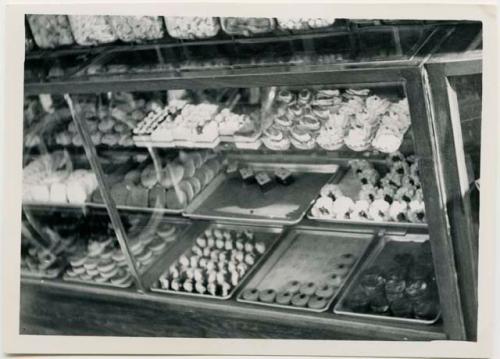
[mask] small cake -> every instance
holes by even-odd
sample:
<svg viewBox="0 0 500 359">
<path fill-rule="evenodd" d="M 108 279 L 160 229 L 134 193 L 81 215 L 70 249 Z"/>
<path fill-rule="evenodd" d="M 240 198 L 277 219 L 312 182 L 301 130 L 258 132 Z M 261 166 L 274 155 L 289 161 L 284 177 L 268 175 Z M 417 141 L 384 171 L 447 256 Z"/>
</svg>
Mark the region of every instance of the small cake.
<svg viewBox="0 0 500 359">
<path fill-rule="evenodd" d="M 284 168 L 278 168 L 275 172 L 275 177 L 277 182 L 283 185 L 290 185 L 294 180 L 292 173 L 288 170 Z"/>
<path fill-rule="evenodd" d="M 255 176 L 253 170 L 250 168 L 246 167 L 239 170 L 240 174 L 241 177 L 244 183 L 249 184 L 253 183 L 255 180 Z"/>
<path fill-rule="evenodd" d="M 274 187 L 274 182 L 269 175 L 265 172 L 259 172 L 255 174 L 255 179 L 261 190 L 265 192 L 269 190 Z"/>
</svg>

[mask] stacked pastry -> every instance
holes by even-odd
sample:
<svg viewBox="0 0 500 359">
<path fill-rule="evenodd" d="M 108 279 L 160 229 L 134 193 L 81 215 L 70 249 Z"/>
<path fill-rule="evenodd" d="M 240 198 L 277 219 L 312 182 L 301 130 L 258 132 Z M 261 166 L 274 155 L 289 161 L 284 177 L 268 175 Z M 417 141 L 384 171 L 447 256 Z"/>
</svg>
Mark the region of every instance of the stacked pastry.
<svg viewBox="0 0 500 359">
<path fill-rule="evenodd" d="M 224 297 L 229 296 L 231 290 L 237 286 L 245 275 L 267 248 L 263 242 L 257 241 L 252 231 L 237 231 L 214 228 L 209 228 L 197 238 L 193 247 L 180 257 L 159 279 L 159 287 L 168 290 Z"/>
<path fill-rule="evenodd" d="M 394 153 L 387 158 L 389 171 L 383 176 L 375 169 L 371 163 L 365 160 L 357 160 L 351 161 L 351 167 L 361 184 L 361 189 L 358 200 L 354 200 L 344 195 L 342 191 L 338 185 L 328 184 L 323 187 L 319 197 L 315 202 L 311 210 L 312 215 L 317 218 L 347 220 L 371 220 L 381 222 L 403 222 L 422 223 L 426 222 L 424 201 L 417 166 L 414 157 L 406 158 L 399 153 Z"/>
<path fill-rule="evenodd" d="M 213 17 L 164 17 L 165 22 L 169 35 L 174 38 L 187 40 L 208 38 L 213 37 L 219 32 L 220 26 L 217 18 Z"/>
<path fill-rule="evenodd" d="M 222 141 L 227 141 L 231 142 L 243 139 L 244 137 L 248 137 L 257 132 L 257 126 L 255 121 L 250 115 L 244 114 L 239 114 L 235 113 L 228 109 L 224 109 L 215 116 L 215 120 L 218 124 L 219 132 Z"/>
<path fill-rule="evenodd" d="M 101 15 L 68 15 L 69 20 L 74 38 L 76 43 L 83 46 L 89 46 L 113 42 L 117 40 L 117 36 L 114 30 L 109 16 Z"/>
<path fill-rule="evenodd" d="M 303 30 L 316 29 L 328 27 L 334 24 L 335 20 L 334 18 L 277 18 L 278 27 L 284 30 Z"/>
<path fill-rule="evenodd" d="M 228 17 L 224 18 L 221 18 L 222 29 L 228 34 L 231 35 L 250 36 L 258 34 L 266 33 L 274 30 L 275 24 L 273 18 L 235 17 Z"/>
<path fill-rule="evenodd" d="M 38 47 L 43 48 L 53 48 L 66 45 L 70 45 L 74 43 L 73 37 L 68 19 L 66 15 L 27 15 L 27 19 L 31 29 L 34 39 Z"/>
<path fill-rule="evenodd" d="M 330 110 L 338 105 L 341 101 L 339 90 L 321 90 L 314 92 L 307 89 L 300 90 L 299 92 L 283 89 L 278 92 L 277 99 L 278 105 L 276 109 L 272 124 L 264 131 L 262 141 L 267 148 L 274 150 L 288 150 L 292 144 L 296 149 L 306 150 L 313 149 L 316 145 L 316 139 L 321 133 L 321 129 L 330 116 Z M 325 142 L 324 140 L 328 135 L 324 130 L 322 136 L 321 144 Z"/>
<path fill-rule="evenodd" d="M 164 35 L 163 25 L 160 17 L 150 16 L 110 16 L 111 23 L 119 39 L 125 42 L 139 42 L 151 40 L 161 39 Z"/>
</svg>

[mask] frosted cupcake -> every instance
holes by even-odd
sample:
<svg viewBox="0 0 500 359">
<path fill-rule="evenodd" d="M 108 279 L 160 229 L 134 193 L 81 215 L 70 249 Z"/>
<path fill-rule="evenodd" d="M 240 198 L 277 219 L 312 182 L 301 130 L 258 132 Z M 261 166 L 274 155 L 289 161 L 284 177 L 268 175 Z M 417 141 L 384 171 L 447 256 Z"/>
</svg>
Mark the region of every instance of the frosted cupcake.
<svg viewBox="0 0 500 359">
<path fill-rule="evenodd" d="M 350 198 L 346 197 L 340 197 L 335 200 L 333 204 L 333 208 L 332 208 L 335 218 L 340 219 L 349 219 L 351 213 L 354 206 L 354 202 Z"/>
<path fill-rule="evenodd" d="M 417 200 L 412 200 L 409 204 L 408 217 L 409 221 L 415 223 L 423 223 L 426 221 L 425 212 L 425 206 L 423 201 Z"/>
<path fill-rule="evenodd" d="M 393 201 L 390 207 L 389 212 L 389 216 L 392 221 L 399 222 L 404 222 L 408 221 L 408 203 L 404 201 Z"/>
<path fill-rule="evenodd" d="M 316 201 L 311 210 L 311 214 L 315 217 L 320 218 L 334 218 L 334 214 L 333 207 L 334 201 L 329 197 L 321 197 L 316 200 Z"/>
<path fill-rule="evenodd" d="M 369 210 L 369 218 L 375 221 L 382 222 L 387 221 L 389 218 L 389 214 L 390 204 L 386 201 L 381 199 L 377 199 L 371 203 Z"/>
<path fill-rule="evenodd" d="M 366 184 L 368 185 L 363 185 L 361 191 L 359 192 L 359 196 L 360 200 L 362 200 L 366 201 L 370 203 L 374 201 L 376 198 L 377 190 L 378 189 L 371 184 Z"/>
<path fill-rule="evenodd" d="M 354 204 L 350 218 L 353 220 L 368 220 L 368 215 L 370 204 L 367 200 L 359 199 L 361 200 L 356 201 Z"/>
</svg>

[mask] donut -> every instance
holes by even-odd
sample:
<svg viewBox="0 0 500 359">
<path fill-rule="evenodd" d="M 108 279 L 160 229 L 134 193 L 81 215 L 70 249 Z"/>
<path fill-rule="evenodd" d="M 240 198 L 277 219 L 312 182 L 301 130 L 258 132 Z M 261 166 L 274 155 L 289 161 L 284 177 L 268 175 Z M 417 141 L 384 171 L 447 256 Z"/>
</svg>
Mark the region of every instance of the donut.
<svg viewBox="0 0 500 359">
<path fill-rule="evenodd" d="M 294 97 L 292 93 L 288 90 L 280 90 L 278 93 L 278 100 L 287 104 L 291 103 L 292 102 Z"/>
<path fill-rule="evenodd" d="M 292 293 L 290 294 L 294 294 L 296 293 L 300 290 L 301 284 L 300 282 L 296 280 L 291 280 L 293 281 L 288 282 L 286 286 L 285 287 L 285 291 Z"/>
<path fill-rule="evenodd" d="M 349 266 L 343 263 L 340 263 L 336 265 L 335 264 L 333 273 L 335 273 L 339 276 L 342 277 L 346 276 L 349 270 Z"/>
<path fill-rule="evenodd" d="M 340 286 L 342 283 L 342 277 L 337 273 L 331 273 L 327 278 L 326 283 L 330 285 L 335 288 Z"/>
<path fill-rule="evenodd" d="M 150 250 L 145 248 L 143 251 L 143 252 L 136 256 L 136 260 L 140 262 L 146 262 L 150 260 L 153 255 L 153 252 Z"/>
<path fill-rule="evenodd" d="M 308 130 L 315 131 L 319 130 L 321 126 L 321 122 L 317 119 L 313 117 L 309 116 L 304 116 L 300 121 L 300 126 Z"/>
<path fill-rule="evenodd" d="M 319 297 L 329 298 L 329 297 L 333 296 L 334 293 L 334 289 L 332 285 L 328 284 L 324 284 L 317 287 L 315 294 Z"/>
<path fill-rule="evenodd" d="M 161 253 L 167 245 L 165 241 L 164 241 L 158 237 L 149 245 L 149 249 L 152 251 L 156 254 Z"/>
<path fill-rule="evenodd" d="M 99 273 L 98 269 L 89 269 L 88 271 L 87 269 L 87 274 L 93 277 L 97 276 Z"/>
<path fill-rule="evenodd" d="M 308 90 L 308 89 L 304 89 L 300 91 L 298 95 L 298 102 L 305 105 L 306 104 L 310 101 L 312 96 L 311 91 Z"/>
<path fill-rule="evenodd" d="M 106 279 L 107 280 L 111 278 L 117 274 L 119 270 L 119 269 L 116 265 L 112 270 L 105 272 L 101 272 L 100 275 L 101 277 Z"/>
<path fill-rule="evenodd" d="M 283 305 L 289 305 L 291 302 L 293 295 L 292 293 L 288 291 L 284 291 L 277 294 L 276 299 L 276 303 Z"/>
<path fill-rule="evenodd" d="M 96 259 L 88 258 L 87 259 L 83 265 L 84 269 L 88 271 L 89 269 L 93 269 L 97 268 L 98 261 Z"/>
<path fill-rule="evenodd" d="M 267 289 L 259 291 L 259 299 L 260 301 L 270 303 L 274 301 L 276 297 L 276 293 L 275 290 L 271 289 Z"/>
<path fill-rule="evenodd" d="M 259 292 L 257 289 L 253 288 L 248 288 L 244 290 L 242 294 L 243 299 L 251 301 L 257 301 L 259 297 Z"/>
<path fill-rule="evenodd" d="M 328 303 L 327 298 L 321 296 L 315 295 L 311 297 L 307 303 L 308 307 L 312 309 L 321 309 L 325 307 Z"/>
<path fill-rule="evenodd" d="M 356 257 L 351 253 L 344 253 L 340 255 L 339 260 L 340 263 L 350 266 L 353 265 L 356 260 Z"/>
<path fill-rule="evenodd" d="M 307 303 L 309 300 L 310 296 L 302 293 L 296 293 L 292 298 L 291 302 L 293 306 L 300 307 L 305 307 Z"/>
<path fill-rule="evenodd" d="M 129 281 L 133 280 L 132 279 L 132 277 L 130 273 L 129 272 L 122 269 L 121 269 L 112 277 L 110 278 L 110 282 L 115 285 L 123 285 Z"/>
<path fill-rule="evenodd" d="M 303 294 L 310 295 L 314 294 L 316 290 L 316 286 L 314 282 L 307 282 L 303 284 L 302 284 L 299 291 Z"/>
</svg>

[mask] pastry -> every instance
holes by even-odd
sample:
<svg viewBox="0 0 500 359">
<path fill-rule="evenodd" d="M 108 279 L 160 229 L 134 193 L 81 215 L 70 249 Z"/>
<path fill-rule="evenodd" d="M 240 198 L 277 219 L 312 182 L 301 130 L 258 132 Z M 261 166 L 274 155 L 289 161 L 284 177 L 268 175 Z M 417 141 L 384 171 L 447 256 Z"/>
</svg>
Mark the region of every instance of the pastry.
<svg viewBox="0 0 500 359">
<path fill-rule="evenodd" d="M 262 141 L 266 147 L 272 150 L 281 151 L 290 149 L 290 142 L 289 138 L 285 135 L 283 131 L 275 126 L 272 126 L 264 130 Z"/>
<path fill-rule="evenodd" d="M 188 204 L 194 197 L 194 190 L 190 182 L 188 181 L 181 181 L 178 186 L 180 190 L 182 190 L 186 195 L 186 199 Z"/>
<path fill-rule="evenodd" d="M 182 190 L 178 189 L 171 189 L 166 192 L 166 204 L 167 208 L 172 209 L 184 209 L 187 203 L 187 195 Z"/>
<path fill-rule="evenodd" d="M 425 206 L 423 201 L 417 200 L 413 200 L 409 203 L 408 214 L 408 218 L 410 222 L 415 223 L 423 223 L 426 221 L 425 212 Z"/>
<path fill-rule="evenodd" d="M 354 264 L 356 260 L 356 256 L 355 256 L 351 253 L 344 253 L 340 255 L 339 258 L 340 263 L 350 266 Z"/>
<path fill-rule="evenodd" d="M 300 307 L 305 307 L 309 300 L 310 296 L 306 294 L 301 293 L 297 293 L 293 295 L 291 302 L 293 306 Z"/>
<path fill-rule="evenodd" d="M 255 174 L 255 179 L 261 190 L 265 192 L 269 190 L 274 187 L 275 183 L 267 173 L 262 171 Z"/>
<path fill-rule="evenodd" d="M 378 296 L 373 298 L 370 300 L 370 308 L 373 312 L 377 314 L 381 314 L 386 313 L 389 309 L 389 302 L 382 296 Z"/>
<path fill-rule="evenodd" d="M 166 191 L 161 185 L 157 184 L 156 185 L 152 187 L 149 191 L 148 200 L 148 207 L 153 208 L 163 208 L 165 207 L 166 199 Z"/>
<path fill-rule="evenodd" d="M 319 197 L 315 202 L 311 210 L 311 213 L 314 217 L 319 218 L 334 218 L 333 206 L 334 202 L 331 198 L 327 197 Z"/>
<path fill-rule="evenodd" d="M 285 291 L 290 293 L 293 294 L 297 293 L 300 289 L 301 288 L 301 284 L 300 282 L 296 280 L 291 280 L 293 281 L 288 282 L 285 287 Z"/>
<path fill-rule="evenodd" d="M 321 309 L 325 307 L 328 303 L 327 298 L 321 296 L 315 295 L 313 295 L 309 300 L 307 304 L 309 308 L 314 309 Z"/>
<path fill-rule="evenodd" d="M 284 168 L 278 168 L 275 172 L 275 177 L 277 182 L 283 185 L 290 185 L 294 180 L 294 176 L 293 178 L 292 172 Z"/>
<path fill-rule="evenodd" d="M 318 286 L 315 292 L 315 293 L 317 297 L 330 298 L 334 293 L 334 289 L 332 285 L 328 284 L 323 284 L 319 286 Z"/>
<path fill-rule="evenodd" d="M 276 296 L 276 292 L 272 289 L 267 289 L 259 291 L 259 300 L 263 302 L 271 303 L 275 300 Z"/>
<path fill-rule="evenodd" d="M 308 131 L 316 131 L 320 129 L 321 125 L 320 121 L 317 119 L 313 117 L 309 116 L 304 116 L 299 122 L 300 127 Z"/>
<path fill-rule="evenodd" d="M 283 89 L 278 92 L 277 99 L 282 102 L 286 104 L 289 104 L 293 102 L 294 98 L 294 97 L 293 93 L 288 90 L 284 89 Z"/>
<path fill-rule="evenodd" d="M 300 293 L 308 295 L 313 295 L 316 290 L 316 286 L 314 282 L 307 282 L 302 284 L 299 290 Z"/>
<path fill-rule="evenodd" d="M 387 221 L 389 218 L 389 214 L 390 204 L 386 201 L 382 199 L 375 199 L 371 204 L 369 210 L 369 216 L 371 220 L 382 222 Z"/>
<path fill-rule="evenodd" d="M 339 276 L 341 277 L 345 277 L 348 274 L 349 270 L 349 266 L 343 263 L 339 263 L 333 267 L 333 273 L 335 273 Z"/>
<path fill-rule="evenodd" d="M 298 149 L 305 150 L 309 150 L 315 148 L 315 139 L 311 136 L 310 132 L 300 127 L 296 127 L 292 128 L 290 134 L 290 140 L 293 145 Z"/>
<path fill-rule="evenodd" d="M 350 215 L 354 206 L 354 202 L 350 198 L 346 197 L 339 197 L 333 202 L 332 209 L 332 213 L 335 218 L 340 219 L 350 219 Z"/>
<path fill-rule="evenodd" d="M 327 277 L 326 282 L 329 285 L 335 288 L 340 287 L 340 286 L 342 283 L 342 278 L 343 276 L 336 271 L 336 272 L 332 273 Z"/>
<path fill-rule="evenodd" d="M 147 165 L 149 166 L 145 167 L 141 174 L 140 180 L 142 185 L 147 188 L 152 188 L 157 182 L 157 175 L 155 169 L 153 165 Z"/>
<path fill-rule="evenodd" d="M 361 221 L 368 220 L 368 215 L 370 204 L 367 200 L 361 199 L 355 202 L 350 215 L 350 219 L 355 220 Z M 365 194 L 363 197 L 370 196 L 366 194 Z"/>
<path fill-rule="evenodd" d="M 241 179 L 242 179 L 244 183 L 249 184 L 255 182 L 255 177 L 254 173 L 252 169 L 248 167 L 244 168 L 241 168 L 239 172 L 240 172 Z"/>
</svg>

